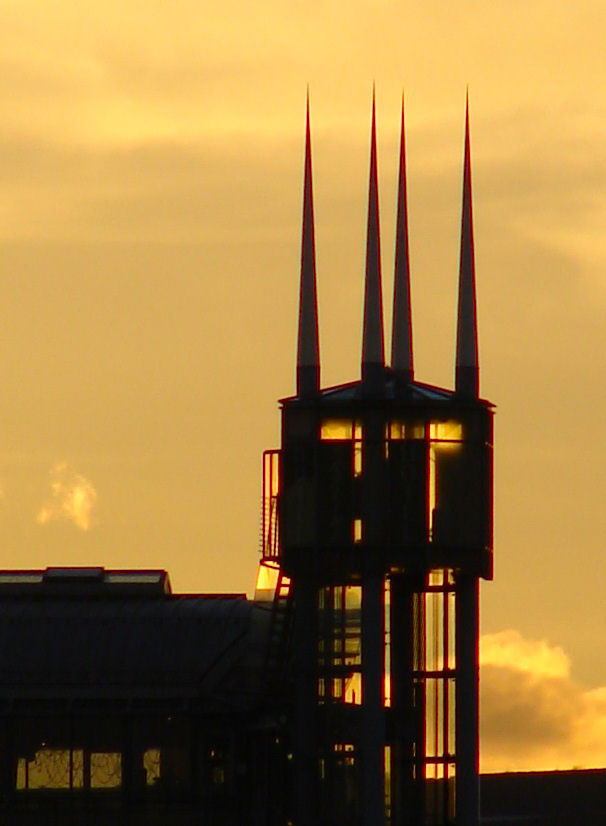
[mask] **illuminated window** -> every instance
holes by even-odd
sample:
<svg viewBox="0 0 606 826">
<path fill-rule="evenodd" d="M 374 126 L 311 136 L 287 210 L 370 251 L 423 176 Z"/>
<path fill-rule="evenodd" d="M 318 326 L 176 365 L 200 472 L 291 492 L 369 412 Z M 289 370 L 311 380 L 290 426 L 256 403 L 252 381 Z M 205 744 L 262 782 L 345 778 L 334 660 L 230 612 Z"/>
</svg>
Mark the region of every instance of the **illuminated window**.
<svg viewBox="0 0 606 826">
<path fill-rule="evenodd" d="M 431 440 L 460 441 L 463 439 L 463 428 L 461 423 L 456 421 L 447 421 L 443 422 L 432 422 L 429 427 L 430 431 L 429 435 Z"/>
<path fill-rule="evenodd" d="M 100 789 L 109 789 L 121 787 L 122 777 L 122 772 L 121 755 L 119 752 L 99 753 L 93 752 L 90 756 L 90 784 L 91 788 Z"/>
<path fill-rule="evenodd" d="M 353 744 L 347 743 L 334 743 L 333 748 L 334 752 L 340 756 L 342 755 L 343 765 L 354 765 L 354 753 L 355 749 Z"/>
<path fill-rule="evenodd" d="M 425 436 L 425 426 L 423 422 L 407 422 L 395 420 L 389 423 L 388 428 L 388 438 L 395 441 L 409 439 L 423 439 Z"/>
<path fill-rule="evenodd" d="M 318 696 L 321 702 L 333 702 L 359 705 L 362 701 L 361 672 L 361 635 L 360 630 L 361 608 L 361 586 L 330 586 L 319 589 L 320 631 L 318 642 Z"/>
<path fill-rule="evenodd" d="M 441 504 L 438 500 L 438 491 L 440 484 L 440 467 L 452 452 L 460 450 L 463 436 L 463 428 L 461 423 L 454 421 L 446 421 L 444 422 L 432 422 L 429 426 L 430 443 L 429 456 L 429 509 L 428 513 L 429 521 L 429 537 L 431 542 L 436 539 L 436 522 Z M 441 459 L 442 454 L 448 454 Z"/>
<path fill-rule="evenodd" d="M 67 749 L 44 749 L 37 750 L 33 759 L 19 758 L 17 763 L 16 790 L 68 789 L 73 788 L 82 788 L 84 784 L 83 771 L 83 751 L 78 749 L 71 751 Z"/>
<path fill-rule="evenodd" d="M 363 457 L 362 444 L 363 430 L 361 421 L 357 420 L 341 419 L 328 419 L 323 421 L 321 425 L 320 436 L 321 440 L 326 441 L 353 441 L 353 475 L 357 477 L 362 474 Z"/>
<path fill-rule="evenodd" d="M 161 775 L 161 756 L 160 749 L 156 748 L 149 748 L 143 754 L 143 767 L 146 774 L 146 786 L 154 786 L 160 779 Z"/>
<path fill-rule="evenodd" d="M 361 675 L 359 672 L 355 672 L 346 680 L 344 701 L 349 704 L 356 705 L 361 705 L 362 701 L 362 686 Z"/>
<path fill-rule="evenodd" d="M 424 742 L 419 744 L 416 774 L 436 782 L 427 785 L 426 809 L 430 823 L 446 823 L 453 819 L 455 796 L 455 775 L 456 745 L 455 738 L 456 716 L 455 599 L 454 572 L 448 568 L 429 571 L 424 589 L 413 596 L 413 607 L 415 651 L 414 662 L 414 677 L 416 689 L 420 694 L 420 704 L 424 719 Z"/>
<path fill-rule="evenodd" d="M 361 437 L 361 433 L 362 427 L 360 422 L 347 419 L 327 419 L 322 422 L 320 439 L 328 441 L 343 441 L 350 440 Z"/>
<path fill-rule="evenodd" d="M 273 601 L 275 592 L 279 577 L 280 569 L 277 564 L 269 564 L 261 562 L 258 569 L 257 578 L 255 589 L 255 601 Z"/>
<path fill-rule="evenodd" d="M 19 758 L 17 763 L 16 782 L 16 790 L 22 790 L 27 787 L 26 768 L 26 762 L 25 758 Z"/>
<path fill-rule="evenodd" d="M 386 819 L 390 823 L 391 813 L 392 790 L 391 788 L 391 746 L 387 745 L 384 748 L 384 784 L 385 806 Z"/>
<path fill-rule="evenodd" d="M 361 543 L 363 536 L 363 525 L 362 520 L 358 518 L 354 520 L 353 527 L 353 539 L 355 543 Z"/>
</svg>

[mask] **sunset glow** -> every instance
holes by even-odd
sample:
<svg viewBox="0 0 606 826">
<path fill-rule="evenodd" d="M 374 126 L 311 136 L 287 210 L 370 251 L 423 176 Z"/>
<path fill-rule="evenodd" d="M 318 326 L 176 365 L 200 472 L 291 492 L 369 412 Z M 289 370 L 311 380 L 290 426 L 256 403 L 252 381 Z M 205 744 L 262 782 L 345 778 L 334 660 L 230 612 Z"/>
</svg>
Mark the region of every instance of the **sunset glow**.
<svg viewBox="0 0 606 826">
<path fill-rule="evenodd" d="M 606 444 L 593 424 L 604 414 L 606 344 L 606 73 L 603 0 L 538 0 L 532 4 L 439 0 L 421 4 L 352 0 L 345 16 L 341 2 L 247 2 L 151 4 L 136 0 L 47 3 L 40 0 L 0 0 L 1 106 L 0 146 L 2 267 L 0 305 L 2 395 L 0 521 L 4 568 L 93 565 L 121 568 L 168 568 L 176 592 L 253 592 L 258 559 L 263 449 L 278 445 L 278 400 L 294 392 L 305 97 L 310 85 L 323 386 L 359 376 L 371 88 L 376 80 L 379 184 L 385 297 L 391 296 L 400 102 L 405 87 L 415 371 L 419 381 L 452 387 L 465 88 L 469 84 L 473 167 L 481 395 L 497 402 L 495 453 L 495 581 L 482 590 L 483 672 L 483 764 L 486 769 L 606 764 L 606 651 L 602 578 L 606 529 Z M 353 438 L 348 424 L 325 438 Z"/>
</svg>

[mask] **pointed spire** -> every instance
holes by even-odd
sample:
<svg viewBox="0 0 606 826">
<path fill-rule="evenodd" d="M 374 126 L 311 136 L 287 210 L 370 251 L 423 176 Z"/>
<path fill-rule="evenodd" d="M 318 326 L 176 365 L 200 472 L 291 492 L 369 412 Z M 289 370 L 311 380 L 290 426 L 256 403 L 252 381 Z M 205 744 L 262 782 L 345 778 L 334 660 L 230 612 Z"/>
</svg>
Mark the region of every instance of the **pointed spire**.
<svg viewBox="0 0 606 826">
<path fill-rule="evenodd" d="M 362 356 L 362 380 L 373 384 L 378 383 L 383 375 L 384 361 L 383 311 L 382 302 L 380 238 L 377 169 L 375 92 L 373 86 L 371 142 L 368 213 L 363 331 Z"/>
<path fill-rule="evenodd" d="M 319 391 L 320 377 L 318 319 L 315 257 L 315 243 L 312 174 L 309 91 L 309 87 L 307 91 L 305 160 L 301 263 L 297 366 L 297 396 L 313 396 Z"/>
<path fill-rule="evenodd" d="M 414 375 L 412 334 L 411 301 L 407 201 L 407 188 L 406 171 L 404 95 L 402 95 L 401 133 L 396 236 L 394 286 L 391 366 L 398 376 L 406 382 L 412 381 Z"/>
<path fill-rule="evenodd" d="M 478 344 L 474 252 L 470 147 L 469 112 L 468 93 L 466 99 L 465 144 L 463 187 L 458 307 L 456 365 L 455 385 L 457 394 L 470 398 L 477 398 L 479 390 Z"/>
</svg>

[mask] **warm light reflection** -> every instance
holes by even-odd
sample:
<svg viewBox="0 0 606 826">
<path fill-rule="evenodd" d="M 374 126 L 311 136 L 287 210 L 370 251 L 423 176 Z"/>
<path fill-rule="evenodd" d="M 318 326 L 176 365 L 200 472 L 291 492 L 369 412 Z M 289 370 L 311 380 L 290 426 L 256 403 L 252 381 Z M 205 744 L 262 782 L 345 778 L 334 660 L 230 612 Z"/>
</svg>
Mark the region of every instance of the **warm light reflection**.
<svg viewBox="0 0 606 826">
<path fill-rule="evenodd" d="M 461 441 L 463 437 L 463 428 L 461 423 L 456 421 L 437 422 L 432 422 L 429 426 L 429 435 L 430 439 L 454 441 Z"/>
<path fill-rule="evenodd" d="M 362 425 L 360 421 L 355 421 L 347 419 L 327 419 L 322 422 L 321 427 L 320 436 L 321 440 L 334 441 L 352 440 L 353 439 L 360 440 L 362 437 Z"/>
<path fill-rule="evenodd" d="M 68 749 L 52 749 L 44 748 L 37 751 L 33 759 L 19 758 L 17 762 L 16 781 L 16 790 L 30 790 L 82 788 L 84 784 L 83 767 L 83 752 L 80 748 L 72 751 Z"/>
<path fill-rule="evenodd" d="M 361 705 L 362 699 L 362 686 L 361 675 L 359 672 L 355 672 L 346 681 L 344 699 L 345 703 L 356 705 Z"/>
<path fill-rule="evenodd" d="M 161 753 L 159 748 L 149 748 L 143 754 L 143 767 L 146 774 L 146 786 L 154 786 L 160 779 L 161 775 Z"/>
<path fill-rule="evenodd" d="M 432 422 L 429 426 L 430 439 L 429 452 L 428 490 L 429 508 L 428 512 L 429 524 L 429 536 L 431 542 L 434 538 L 436 512 L 440 505 L 437 499 L 437 495 L 440 454 L 461 450 L 461 441 L 463 437 L 463 429 L 461 423 L 454 421 L 445 422 Z"/>
<path fill-rule="evenodd" d="M 261 562 L 258 567 L 257 577 L 254 597 L 255 601 L 273 601 L 280 573 L 280 567 L 276 564 Z"/>
<path fill-rule="evenodd" d="M 122 776 L 122 755 L 118 752 L 103 752 L 97 753 L 93 752 L 90 756 L 90 784 L 91 788 L 105 789 L 117 788 L 121 786 Z"/>
<path fill-rule="evenodd" d="M 388 433 L 389 439 L 394 440 L 417 439 L 423 439 L 425 434 L 425 427 L 423 422 L 417 422 L 413 423 L 394 420 L 388 424 Z"/>
</svg>

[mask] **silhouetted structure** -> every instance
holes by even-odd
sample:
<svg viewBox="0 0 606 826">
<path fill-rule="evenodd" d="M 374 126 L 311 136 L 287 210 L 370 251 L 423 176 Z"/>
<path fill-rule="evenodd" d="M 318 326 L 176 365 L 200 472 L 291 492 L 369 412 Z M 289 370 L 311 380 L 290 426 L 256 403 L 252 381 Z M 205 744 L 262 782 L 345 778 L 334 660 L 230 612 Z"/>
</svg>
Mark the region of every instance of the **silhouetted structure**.
<svg viewBox="0 0 606 826">
<path fill-rule="evenodd" d="M 274 486 L 279 516 L 279 566 L 291 580 L 294 604 L 293 659 L 295 694 L 293 740 L 295 783 L 294 821 L 302 826 L 353 824 L 368 826 L 458 823 L 472 826 L 478 822 L 478 580 L 492 577 L 492 406 L 479 398 L 469 134 L 466 123 L 455 391 L 414 381 L 410 297 L 403 111 L 395 273 L 392 369 L 385 366 L 384 349 L 375 111 L 373 98 L 361 381 L 321 389 L 316 298 L 309 110 L 307 119 L 301 281 L 296 396 L 282 401 L 282 444 Z"/>
<path fill-rule="evenodd" d="M 102 568 L 0 572 L 0 822 L 9 826 L 72 824 L 220 824 L 245 823 L 257 790 L 250 790 L 254 775 L 240 769 L 257 763 L 250 739 L 252 708 L 258 703 L 259 685 L 255 667 L 255 614 L 263 613 L 243 595 L 173 595 L 165 571 L 109 571 Z M 261 729 L 255 742 L 264 741 Z"/>
<path fill-rule="evenodd" d="M 482 823 L 488 826 L 602 826 L 606 821 L 606 770 L 602 769 L 561 771 L 507 773 L 483 775 L 481 779 Z"/>
<path fill-rule="evenodd" d="M 492 405 L 479 397 L 469 124 L 466 114 L 455 390 L 417 382 L 413 363 L 403 106 L 397 217 L 391 368 L 385 365 L 384 347 L 375 109 L 373 97 L 361 380 L 330 388 L 321 387 L 316 279 L 310 119 L 307 110 L 296 396 L 282 400 L 282 449 L 264 453 L 262 555 L 254 602 L 241 595 L 173 595 L 166 571 L 126 571 L 97 568 L 49 568 L 43 571 L 0 571 L 0 823 L 10 826 L 151 824 L 217 826 L 477 826 L 479 821 L 478 724 L 478 580 L 492 578 Z M 518 823 L 573 825 L 604 822 L 606 774 L 600 772 L 494 775 L 483 779 L 484 823 L 503 826 Z M 583 797 L 569 807 L 571 795 Z"/>
</svg>

